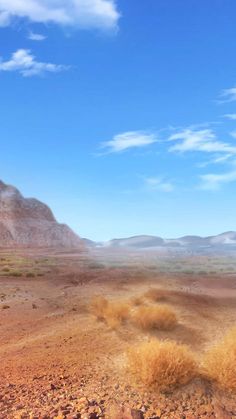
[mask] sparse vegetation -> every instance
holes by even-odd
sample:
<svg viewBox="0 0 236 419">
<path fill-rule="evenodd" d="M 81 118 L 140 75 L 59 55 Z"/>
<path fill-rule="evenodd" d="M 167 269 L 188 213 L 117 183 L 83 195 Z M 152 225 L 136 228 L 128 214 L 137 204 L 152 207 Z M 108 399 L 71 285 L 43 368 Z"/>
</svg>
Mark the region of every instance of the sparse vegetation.
<svg viewBox="0 0 236 419">
<path fill-rule="evenodd" d="M 27 272 L 26 275 L 27 278 L 30 278 L 35 277 L 35 273 L 33 272 Z"/>
<path fill-rule="evenodd" d="M 55 266 L 55 262 L 53 258 L 46 258 L 34 259 L 33 257 L 25 256 L 21 256 L 16 253 L 15 255 L 13 254 L 2 257 L 0 257 L 0 277 L 21 277 L 32 278 L 37 276 L 41 276 L 46 274 L 46 268 Z"/>
<path fill-rule="evenodd" d="M 94 296 L 90 304 L 90 310 L 93 315 L 97 317 L 98 320 L 105 320 L 106 312 L 108 305 L 108 300 L 105 298 L 101 296 Z"/>
<path fill-rule="evenodd" d="M 121 301 L 109 301 L 105 298 L 101 296 L 97 296 L 93 298 L 91 303 L 90 310 L 97 318 L 98 320 L 102 320 L 106 322 L 111 328 L 116 328 L 127 319 L 129 315 L 130 307 L 128 303 Z"/>
<path fill-rule="evenodd" d="M 91 270 L 88 266 L 91 260 L 82 255 L 82 259 L 74 253 L 64 255 L 58 250 L 55 256 L 55 270 L 50 256 L 49 262 L 45 262 L 40 253 L 31 250 L 28 258 L 26 250 L 21 261 L 14 252 L 0 266 L 1 287 L 0 298 L 0 309 L 2 328 L 1 348 L 4 354 L 3 375 L 10 364 L 16 381 L 22 380 L 20 367 L 23 355 L 26 363 L 25 375 L 35 392 L 38 401 L 43 390 L 41 380 L 32 379 L 36 374 L 43 377 L 48 367 L 48 375 L 45 379 L 46 386 L 57 389 L 61 401 L 66 407 L 65 394 L 72 395 L 68 386 L 79 388 L 81 379 L 86 382 L 86 395 L 81 394 L 82 403 L 76 401 L 73 414 L 77 415 L 80 405 L 82 414 L 100 413 L 99 406 L 106 417 L 113 418 L 129 417 L 142 414 L 141 410 L 145 406 L 144 417 L 181 417 L 223 416 L 231 411 L 231 399 L 225 390 L 235 390 L 234 373 L 236 369 L 233 345 L 222 344 L 220 355 L 201 355 L 202 351 L 211 345 L 213 336 L 217 339 L 221 332 L 230 325 L 235 317 L 234 303 L 236 302 L 234 276 L 219 276 L 219 265 L 215 269 L 216 277 L 206 279 L 197 275 L 201 268 L 208 271 L 211 262 L 206 260 L 195 269 L 195 258 L 189 258 L 188 263 L 179 262 L 180 273 L 160 275 L 158 267 L 169 259 L 150 254 L 157 266 L 157 272 L 147 268 L 149 254 L 139 261 L 141 254 L 127 255 L 127 268 L 124 263 L 118 266 L 119 258 L 117 254 L 117 267 L 113 269 L 104 261 L 105 269 Z M 194 278 L 182 275 L 184 268 L 188 268 L 194 266 Z M 34 413 L 40 415 L 46 406 L 35 407 L 34 401 L 30 400 Z M 99 402 L 93 406 L 89 400 L 94 398 L 94 381 Z M 22 278 L 12 278 L 10 273 L 14 271 L 22 272 Z M 174 392 L 176 388 L 189 382 L 192 378 L 196 378 L 192 384 Z M 25 396 L 12 399 L 15 404 L 20 404 Z M 16 352 L 17 343 L 17 351 L 14 366 L 11 359 L 12 351 Z M 126 359 L 130 372 L 122 370 Z M 222 409 L 215 399 L 222 396 Z M 44 319 L 39 331 L 37 326 L 39 319 Z M 114 413 L 107 409 L 114 401 Z M 34 342 L 40 336 L 40 349 Z M 9 273 L 2 274 L 4 267 L 9 267 Z M 160 391 L 168 391 L 167 395 L 158 395 Z M 47 413 L 50 417 L 52 410 L 51 405 Z M 236 334 L 230 341 L 236 343 Z M 137 261 L 132 266 L 133 256 Z M 226 265 L 224 272 L 231 269 Z M 172 265 L 178 265 L 175 259 Z M 32 272 L 36 278 L 30 278 Z M 23 328 L 18 326 L 23 321 Z M 17 388 L 11 387 L 13 393 Z M 183 346 L 177 342 L 188 344 Z M 107 396 L 103 402 L 105 391 Z"/>
<path fill-rule="evenodd" d="M 165 305 L 159 306 L 141 306 L 137 308 L 133 315 L 133 320 L 136 325 L 142 329 L 147 330 L 153 329 L 166 330 L 172 330 L 177 324 L 177 318 L 175 312 L 169 307 Z"/>
<path fill-rule="evenodd" d="M 128 353 L 128 366 L 131 372 L 135 374 L 146 386 L 155 386 L 164 391 L 179 385 L 187 384 L 196 374 L 196 362 L 194 356 L 188 347 L 171 341 L 159 341 L 153 338 L 153 340 L 139 344 L 138 346 L 130 349 Z"/>
<path fill-rule="evenodd" d="M 90 264 L 89 262 L 88 268 L 91 269 L 96 269 L 94 270 L 99 269 L 104 269 L 105 266 L 101 263 L 97 262 L 91 262 Z"/>
<path fill-rule="evenodd" d="M 143 296 L 136 296 L 132 297 L 130 301 L 132 305 L 137 306 L 139 306 L 143 304 L 144 302 L 144 300 Z"/>
<path fill-rule="evenodd" d="M 236 392 L 236 326 L 233 329 L 229 331 L 223 339 L 206 353 L 203 364 L 204 372 L 208 379 L 215 381 L 218 386 L 233 392 Z"/>
<path fill-rule="evenodd" d="M 119 326 L 122 323 L 129 317 L 130 307 L 128 303 L 120 301 L 117 301 L 113 302 L 109 302 L 106 310 L 105 311 L 105 319 L 107 323 L 111 328 L 115 328 Z"/>
<path fill-rule="evenodd" d="M 18 271 L 11 271 L 13 272 L 9 272 L 9 276 L 17 277 L 21 277 L 22 276 L 22 272 Z"/>
</svg>

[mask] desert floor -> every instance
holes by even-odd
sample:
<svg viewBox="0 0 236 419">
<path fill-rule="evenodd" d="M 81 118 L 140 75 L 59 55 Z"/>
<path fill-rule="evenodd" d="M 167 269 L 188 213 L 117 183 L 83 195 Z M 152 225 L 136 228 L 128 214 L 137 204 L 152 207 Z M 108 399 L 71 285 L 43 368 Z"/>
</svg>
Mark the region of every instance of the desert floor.
<svg viewBox="0 0 236 419">
<path fill-rule="evenodd" d="M 236 418 L 236 398 L 203 379 L 197 378 L 187 385 L 163 394 L 152 388 L 145 387 L 126 368 L 126 352 L 130 346 L 154 336 L 160 339 L 172 339 L 190 346 L 199 357 L 236 323 L 236 271 L 232 260 L 220 260 L 220 258 L 194 257 L 171 259 L 165 256 L 128 254 L 123 255 L 98 253 L 91 254 L 65 253 L 57 251 L 22 251 L 1 249 L 0 257 L 0 418 L 97 418 L 102 417 L 114 419 L 131 418 Z M 91 298 L 95 295 L 101 295 L 111 300 L 122 300 L 130 302 L 134 296 L 143 296 L 148 289 L 155 287 L 161 289 L 168 303 L 175 311 L 178 317 L 178 326 L 172 331 L 142 332 L 129 322 L 113 330 L 105 323 L 97 320 L 89 310 Z"/>
</svg>

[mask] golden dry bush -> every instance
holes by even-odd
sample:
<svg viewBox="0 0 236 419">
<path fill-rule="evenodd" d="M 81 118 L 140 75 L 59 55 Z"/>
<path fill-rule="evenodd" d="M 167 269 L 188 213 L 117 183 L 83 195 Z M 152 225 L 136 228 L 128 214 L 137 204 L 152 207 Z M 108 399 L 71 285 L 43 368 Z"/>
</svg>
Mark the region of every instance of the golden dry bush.
<svg viewBox="0 0 236 419">
<path fill-rule="evenodd" d="M 90 306 L 90 312 L 97 317 L 98 320 L 102 320 L 106 322 L 111 328 L 115 329 L 129 317 L 130 307 L 128 303 L 122 301 L 116 300 L 118 301 L 109 301 L 105 298 L 101 296 L 97 296 L 92 299 Z"/>
<path fill-rule="evenodd" d="M 156 329 L 161 330 L 170 330 L 174 329 L 177 324 L 177 318 L 175 312 L 169 307 L 165 305 L 159 306 L 141 306 L 137 308 L 133 315 L 133 320 L 136 325 L 140 328 L 146 330 Z"/>
<path fill-rule="evenodd" d="M 116 328 L 122 323 L 129 317 L 130 309 L 130 307 L 128 303 L 120 301 L 116 301 L 112 302 L 109 302 L 107 307 L 105 311 L 105 320 L 110 327 L 112 328 Z"/>
<path fill-rule="evenodd" d="M 163 290 L 155 288 L 150 288 L 144 295 L 144 297 L 154 302 L 156 302 L 165 301 L 166 299 L 165 292 Z"/>
<path fill-rule="evenodd" d="M 142 383 L 148 386 L 155 386 L 161 391 L 165 391 L 173 388 L 177 386 L 187 384 L 196 375 L 197 365 L 193 354 L 187 346 L 179 344 L 173 341 L 158 341 L 157 339 L 153 339 L 148 342 L 141 343 L 136 347 L 132 347 L 128 352 L 128 369 L 135 375 L 137 379 L 142 381 Z"/>
<path fill-rule="evenodd" d="M 207 352 L 203 360 L 203 371 L 207 378 L 216 382 L 219 387 L 226 389 L 232 392 L 236 392 L 236 326 L 228 332 L 224 338 Z"/>
<path fill-rule="evenodd" d="M 105 318 L 106 309 L 107 309 L 109 303 L 107 299 L 101 296 L 94 296 L 91 301 L 90 304 L 90 312 L 95 316 L 96 316 L 98 320 L 104 320 Z"/>
<path fill-rule="evenodd" d="M 143 296 L 135 296 L 131 298 L 130 303 L 135 306 L 139 306 L 143 304 L 144 304 L 144 300 Z"/>
</svg>

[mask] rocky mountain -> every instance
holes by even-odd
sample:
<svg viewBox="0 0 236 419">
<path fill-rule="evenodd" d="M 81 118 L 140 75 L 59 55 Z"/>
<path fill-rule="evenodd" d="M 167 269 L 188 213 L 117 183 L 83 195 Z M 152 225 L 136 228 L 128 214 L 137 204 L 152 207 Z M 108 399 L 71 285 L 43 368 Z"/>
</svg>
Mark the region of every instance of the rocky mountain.
<svg viewBox="0 0 236 419">
<path fill-rule="evenodd" d="M 12 247 L 16 246 L 21 247 L 51 247 L 78 248 L 83 246 L 81 239 L 66 225 L 58 223 L 49 207 L 36 199 L 30 198 L 24 198 L 20 192 L 14 187 L 6 184 L 0 181 L 0 247 Z"/>
</svg>

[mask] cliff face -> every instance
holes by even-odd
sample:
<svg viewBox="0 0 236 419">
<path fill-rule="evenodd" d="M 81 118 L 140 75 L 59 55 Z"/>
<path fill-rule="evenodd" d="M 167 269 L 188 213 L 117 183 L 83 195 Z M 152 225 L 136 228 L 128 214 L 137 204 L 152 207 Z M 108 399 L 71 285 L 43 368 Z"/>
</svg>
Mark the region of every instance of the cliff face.
<svg viewBox="0 0 236 419">
<path fill-rule="evenodd" d="M 74 248 L 78 248 L 83 246 L 81 239 L 66 225 L 58 223 L 49 207 L 37 200 L 32 198 L 28 199 L 24 198 L 21 194 L 15 187 L 7 185 L 0 181 L 0 247 L 20 246 L 33 247 L 51 247 Z"/>
</svg>

